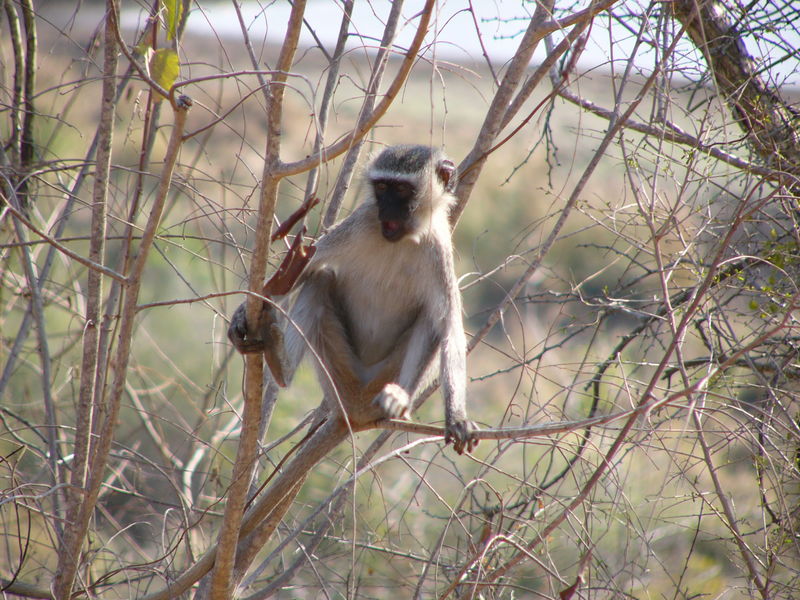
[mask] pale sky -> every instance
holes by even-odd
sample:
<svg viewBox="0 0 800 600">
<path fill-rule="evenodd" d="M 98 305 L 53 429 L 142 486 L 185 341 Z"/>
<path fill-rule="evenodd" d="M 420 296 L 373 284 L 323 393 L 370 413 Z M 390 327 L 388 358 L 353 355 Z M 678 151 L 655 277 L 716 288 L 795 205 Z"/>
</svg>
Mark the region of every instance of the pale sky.
<svg viewBox="0 0 800 600">
<path fill-rule="evenodd" d="M 512 56 L 519 42 L 519 34 L 527 23 L 514 17 L 525 17 L 531 5 L 517 0 L 472 0 L 485 47 L 497 67 Z M 434 49 L 438 58 L 468 63 L 482 60 L 482 52 L 473 16 L 464 9 L 469 6 L 468 0 L 440 0 L 433 26 L 439 41 Z M 274 2 L 246 0 L 241 5 L 252 38 L 261 40 L 266 33 L 268 41 L 278 42 L 282 37 L 290 9 L 289 3 L 284 0 Z M 241 34 L 235 11 L 229 2 L 206 4 L 204 13 L 194 9 L 189 22 L 188 35 L 210 34 L 212 29 L 220 36 L 237 37 Z M 350 47 L 356 48 L 381 35 L 383 22 L 391 6 L 388 0 L 357 0 L 354 7 L 353 30 L 367 41 L 351 40 Z M 342 10 L 341 3 L 330 0 L 310 0 L 306 12 L 306 19 L 328 50 L 332 49 L 338 33 Z M 581 58 L 580 66 L 585 69 L 608 64 L 610 59 L 607 28 L 609 17 L 601 15 L 595 22 L 590 43 Z M 614 24 L 615 59 L 625 59 L 633 49 L 633 34 Z M 782 64 L 775 72 L 780 79 L 788 78 L 796 86 L 800 81 L 800 64 L 796 58 Z M 401 27 L 396 43 L 405 48 L 413 37 L 415 20 Z M 424 4 L 423 0 L 407 0 L 404 9 L 405 18 L 413 17 Z M 653 65 L 653 56 L 641 50 L 636 64 L 645 71 Z M 640 11 L 650 3 L 633 0 L 627 3 L 627 8 Z M 315 43 L 309 31 L 304 29 L 301 42 L 307 46 Z M 695 52 L 689 42 L 679 47 L 679 53 Z M 800 48 L 800 36 L 794 35 L 786 41 Z M 542 46 L 534 57 L 536 63 L 544 57 L 544 50 Z M 746 40 L 752 53 L 756 55 L 755 40 Z M 130 24 L 136 17 L 134 12 L 126 14 Z"/>
</svg>

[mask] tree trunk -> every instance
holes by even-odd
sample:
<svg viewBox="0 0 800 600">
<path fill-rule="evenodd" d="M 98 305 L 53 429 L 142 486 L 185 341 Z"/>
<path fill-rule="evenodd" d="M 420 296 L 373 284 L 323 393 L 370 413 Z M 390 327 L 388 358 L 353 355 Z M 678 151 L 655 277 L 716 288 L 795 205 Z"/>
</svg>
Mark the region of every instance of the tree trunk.
<svg viewBox="0 0 800 600">
<path fill-rule="evenodd" d="M 727 7 L 721 2 L 712 0 L 676 0 L 670 4 L 674 17 L 686 27 L 686 31 L 693 43 L 703 54 L 718 89 L 756 153 L 771 167 L 788 173 L 795 177 L 800 176 L 800 114 L 783 100 L 773 86 L 769 87 L 760 76 L 752 58 L 748 53 L 740 33 L 729 23 Z"/>
</svg>

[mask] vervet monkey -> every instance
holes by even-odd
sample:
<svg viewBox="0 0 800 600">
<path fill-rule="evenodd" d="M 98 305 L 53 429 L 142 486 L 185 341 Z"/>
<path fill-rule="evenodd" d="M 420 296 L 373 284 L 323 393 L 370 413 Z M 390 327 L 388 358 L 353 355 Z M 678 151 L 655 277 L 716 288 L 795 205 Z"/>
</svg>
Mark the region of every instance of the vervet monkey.
<svg viewBox="0 0 800 600">
<path fill-rule="evenodd" d="M 265 302 L 260 325 L 248 325 L 244 303 L 235 312 L 228 331 L 229 339 L 241 353 L 259 352 L 272 345 L 285 359 L 285 382 L 289 382 L 309 343 L 319 359 L 315 361 L 329 414 L 343 414 L 353 427 L 368 425 L 380 419 L 408 417 L 413 397 L 438 368 L 445 402 L 446 443 L 452 442 L 458 454 L 475 447 L 477 426 L 467 418 L 465 403 L 466 371 L 466 341 L 462 323 L 461 300 L 455 273 L 448 215 L 456 182 L 456 167 L 440 150 L 420 145 L 398 145 L 383 150 L 365 169 L 365 202 L 317 241 L 315 253 L 296 285 L 296 297 L 289 311 L 289 324 L 277 333 L 275 309 Z"/>
</svg>

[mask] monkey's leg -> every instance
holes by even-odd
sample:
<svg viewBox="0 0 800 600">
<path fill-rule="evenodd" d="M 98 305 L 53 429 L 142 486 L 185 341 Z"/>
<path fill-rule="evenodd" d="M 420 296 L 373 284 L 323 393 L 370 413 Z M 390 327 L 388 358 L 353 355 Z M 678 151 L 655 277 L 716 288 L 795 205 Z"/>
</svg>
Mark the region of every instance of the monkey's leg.
<svg viewBox="0 0 800 600">
<path fill-rule="evenodd" d="M 289 356 L 301 355 L 303 351 L 310 344 L 323 365 L 333 383 L 346 389 L 355 386 L 361 386 L 358 372 L 360 363 L 353 350 L 343 310 L 338 297 L 336 275 L 328 269 L 321 269 L 307 274 L 300 291 L 290 313 L 290 322 L 285 335 Z"/>
<path fill-rule="evenodd" d="M 313 350 L 313 358 L 324 397 L 324 402 L 331 414 L 344 415 L 354 425 L 377 420 L 380 416 L 376 409 L 371 408 L 368 398 L 364 399 L 364 375 L 366 369 L 354 351 L 346 315 L 342 303 L 335 274 L 329 268 L 308 272 L 289 317 L 294 321 L 289 324 L 285 336 L 289 356 L 295 356 L 310 345 Z"/>
<path fill-rule="evenodd" d="M 373 400 L 372 404 L 379 408 L 389 418 L 407 417 L 411 407 L 411 399 L 417 391 L 434 358 L 438 345 L 438 336 L 430 329 L 430 321 L 424 314 L 420 314 L 412 326 L 407 345 L 401 346 L 394 353 L 405 350 L 396 381 L 385 385 Z"/>
</svg>

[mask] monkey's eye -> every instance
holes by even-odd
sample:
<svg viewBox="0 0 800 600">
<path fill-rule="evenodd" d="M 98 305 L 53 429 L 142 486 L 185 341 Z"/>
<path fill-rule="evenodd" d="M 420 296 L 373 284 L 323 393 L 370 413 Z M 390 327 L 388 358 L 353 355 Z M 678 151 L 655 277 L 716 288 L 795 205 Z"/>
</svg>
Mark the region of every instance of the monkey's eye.
<svg viewBox="0 0 800 600">
<path fill-rule="evenodd" d="M 396 186 L 396 191 L 397 195 L 403 198 L 407 197 L 410 193 L 410 186 L 404 183 L 398 183 Z"/>
<path fill-rule="evenodd" d="M 379 181 L 380 182 L 375 182 L 374 186 L 375 192 L 379 194 L 383 194 L 387 191 L 388 187 L 388 186 L 385 182 Z"/>
</svg>

